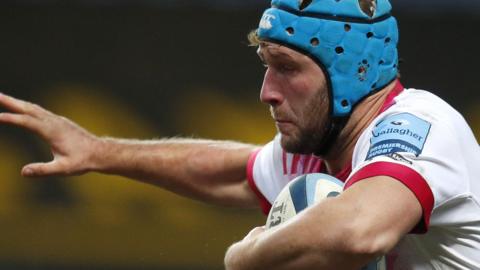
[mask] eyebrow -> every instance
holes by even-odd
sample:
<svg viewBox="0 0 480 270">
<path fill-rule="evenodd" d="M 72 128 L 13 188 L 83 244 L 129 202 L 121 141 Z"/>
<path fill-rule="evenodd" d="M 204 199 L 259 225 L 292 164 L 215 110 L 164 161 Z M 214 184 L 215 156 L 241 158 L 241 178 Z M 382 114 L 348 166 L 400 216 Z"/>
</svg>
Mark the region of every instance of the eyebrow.
<svg viewBox="0 0 480 270">
<path fill-rule="evenodd" d="M 287 58 L 288 60 L 293 61 L 294 59 L 291 55 L 285 52 L 279 50 L 275 48 L 276 49 L 272 49 L 268 50 L 268 53 L 274 56 L 282 56 Z M 257 54 L 262 61 L 265 59 L 263 51 L 262 52 L 261 47 L 259 47 L 257 51 Z M 265 46 L 263 47 L 269 49 L 267 48 L 271 45 L 266 45 L 268 46 Z M 280 48 L 280 45 L 279 46 Z"/>
</svg>

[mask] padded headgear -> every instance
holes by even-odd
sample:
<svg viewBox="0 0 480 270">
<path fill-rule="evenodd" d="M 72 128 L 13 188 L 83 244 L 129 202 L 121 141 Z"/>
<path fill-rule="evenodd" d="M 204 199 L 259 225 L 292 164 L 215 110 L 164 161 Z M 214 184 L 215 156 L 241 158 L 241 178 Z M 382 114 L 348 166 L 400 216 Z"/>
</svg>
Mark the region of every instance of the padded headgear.
<svg viewBox="0 0 480 270">
<path fill-rule="evenodd" d="M 272 7 L 266 10 L 263 15 L 257 32 L 259 39 L 284 45 L 301 52 L 309 56 L 320 65 L 326 75 L 329 86 L 331 103 L 331 114 L 334 118 L 348 117 L 352 111 L 353 106 L 363 98 L 375 91 L 383 88 L 397 77 L 398 53 L 397 54 L 398 30 L 396 19 L 390 14 L 391 6 L 388 0 L 377 0 L 377 8 L 372 18 L 362 11 L 358 0 L 312 0 L 310 4 L 302 10 L 300 0 L 272 0 Z"/>
</svg>

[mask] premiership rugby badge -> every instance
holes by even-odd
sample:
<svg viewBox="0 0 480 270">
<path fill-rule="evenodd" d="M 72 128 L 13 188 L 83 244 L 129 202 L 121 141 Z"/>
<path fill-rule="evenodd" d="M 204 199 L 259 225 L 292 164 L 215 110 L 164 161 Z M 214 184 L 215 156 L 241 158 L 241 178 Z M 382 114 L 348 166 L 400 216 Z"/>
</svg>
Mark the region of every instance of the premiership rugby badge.
<svg viewBox="0 0 480 270">
<path fill-rule="evenodd" d="M 431 127 L 430 123 L 410 113 L 402 113 L 390 116 L 389 116 L 376 125 L 372 132 L 370 141 L 371 145 L 366 159 L 369 160 L 379 156 L 390 155 L 394 153 L 411 153 L 418 157 L 422 152 Z"/>
</svg>

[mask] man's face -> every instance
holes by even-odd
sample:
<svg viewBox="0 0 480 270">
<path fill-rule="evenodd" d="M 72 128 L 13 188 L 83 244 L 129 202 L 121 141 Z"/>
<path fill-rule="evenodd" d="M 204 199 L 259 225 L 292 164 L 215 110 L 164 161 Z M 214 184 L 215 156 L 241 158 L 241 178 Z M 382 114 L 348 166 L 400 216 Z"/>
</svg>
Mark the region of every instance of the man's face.
<svg viewBox="0 0 480 270">
<path fill-rule="evenodd" d="M 319 150 L 320 143 L 325 135 L 328 122 L 329 102 L 327 85 L 325 76 L 320 67 L 309 57 L 286 47 L 271 43 L 264 42 L 260 46 L 257 52 L 267 68 L 265 75 L 260 97 L 263 102 L 270 105 L 271 113 L 277 128 L 281 135 L 281 145 L 287 152 L 309 154 Z"/>
</svg>

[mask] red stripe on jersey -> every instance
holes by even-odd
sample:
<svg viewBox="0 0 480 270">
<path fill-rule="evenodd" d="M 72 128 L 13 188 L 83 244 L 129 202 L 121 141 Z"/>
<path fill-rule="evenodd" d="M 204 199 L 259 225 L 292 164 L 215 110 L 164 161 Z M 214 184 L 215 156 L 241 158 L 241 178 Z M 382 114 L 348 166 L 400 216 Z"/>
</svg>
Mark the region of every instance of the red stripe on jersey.
<svg viewBox="0 0 480 270">
<path fill-rule="evenodd" d="M 312 162 L 313 157 L 312 155 L 308 155 L 310 156 L 305 156 L 304 160 L 303 161 L 303 169 L 302 173 L 305 173 L 303 174 L 310 172 L 308 171 L 311 160 Z"/>
<path fill-rule="evenodd" d="M 314 159 L 308 171 L 308 173 L 318 172 L 322 171 L 321 170 L 322 161 L 319 159 L 314 157 Z"/>
<path fill-rule="evenodd" d="M 293 156 L 291 168 L 291 174 L 297 174 L 298 168 L 298 166 L 300 162 L 301 155 L 296 154 L 294 155 Z"/>
<path fill-rule="evenodd" d="M 283 150 L 282 149 L 282 154 L 283 170 L 283 174 L 286 175 L 288 174 L 287 161 L 287 153 Z"/>
<path fill-rule="evenodd" d="M 348 178 L 351 173 L 352 169 L 351 163 L 353 162 L 349 161 L 347 166 L 346 166 L 339 172 L 335 175 L 335 177 L 343 182 L 345 182 Z"/>
<path fill-rule="evenodd" d="M 382 113 L 395 104 L 394 98 L 398 96 L 405 88 L 404 87 L 399 80 L 395 80 L 395 85 L 392 91 L 390 92 L 386 98 L 386 99 L 379 112 L 379 114 Z"/>
<path fill-rule="evenodd" d="M 264 214 L 268 214 L 269 210 L 270 212 L 271 205 L 258 188 L 255 183 L 253 175 L 253 169 L 256 158 L 261 149 L 257 149 L 250 154 L 247 164 L 247 180 L 250 187 L 254 193 L 255 193 L 259 200 L 260 206 Z"/>
<path fill-rule="evenodd" d="M 410 233 L 421 234 L 428 232 L 431 213 L 433 209 L 434 201 L 433 194 L 427 182 L 419 173 L 407 166 L 389 162 L 375 162 L 364 167 L 354 174 L 348 181 L 345 186 L 345 190 L 357 182 L 361 181 L 361 180 L 377 176 L 389 176 L 401 182 L 412 191 L 420 203 L 423 210 L 423 218 L 415 228 Z"/>
</svg>

